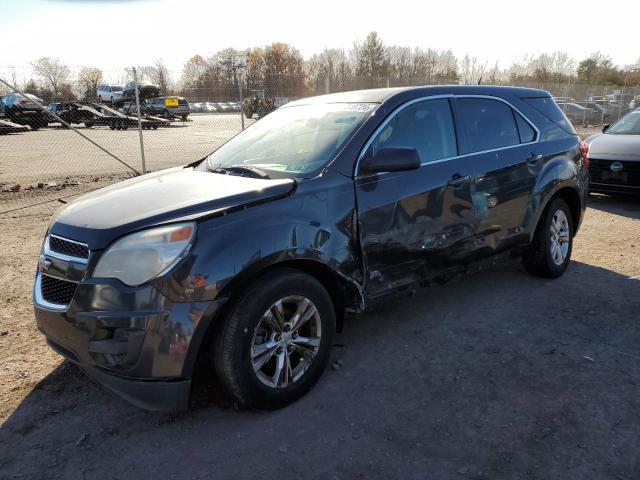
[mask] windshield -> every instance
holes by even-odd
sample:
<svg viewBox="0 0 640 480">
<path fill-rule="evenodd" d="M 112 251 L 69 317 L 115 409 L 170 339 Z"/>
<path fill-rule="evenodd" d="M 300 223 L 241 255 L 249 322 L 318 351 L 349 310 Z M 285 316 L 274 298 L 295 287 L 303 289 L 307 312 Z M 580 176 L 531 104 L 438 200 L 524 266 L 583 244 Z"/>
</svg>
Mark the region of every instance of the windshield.
<svg viewBox="0 0 640 480">
<path fill-rule="evenodd" d="M 320 104 L 284 107 L 271 113 L 234 137 L 207 158 L 206 165 L 210 170 L 232 167 L 243 167 L 258 168 L 275 177 L 285 177 L 306 176 L 320 169 L 330 161 L 348 137 L 362 122 L 366 115 L 374 109 L 377 104 L 363 103 L 337 103 L 333 104 Z"/>
<path fill-rule="evenodd" d="M 630 112 L 620 119 L 607 129 L 605 133 L 612 134 L 617 134 L 640 135 L 640 110 L 635 110 Z"/>
</svg>

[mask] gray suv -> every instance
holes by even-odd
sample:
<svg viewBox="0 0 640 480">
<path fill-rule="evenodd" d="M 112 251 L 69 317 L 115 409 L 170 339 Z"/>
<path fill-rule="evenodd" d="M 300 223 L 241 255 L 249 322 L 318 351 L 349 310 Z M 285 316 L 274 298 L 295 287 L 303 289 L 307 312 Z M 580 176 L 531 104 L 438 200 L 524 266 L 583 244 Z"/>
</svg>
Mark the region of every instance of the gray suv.
<svg viewBox="0 0 640 480">
<path fill-rule="evenodd" d="M 415 289 L 491 265 L 497 255 L 520 258 L 529 274 L 550 278 L 560 277 L 569 266 L 573 242 L 587 205 L 588 160 L 586 147 L 546 90 L 480 86 L 440 86 L 347 92 L 294 101 L 276 110 L 237 135 L 207 157 L 180 167 L 140 176 L 85 195 L 62 207 L 55 215 L 45 236 L 33 293 L 37 323 L 51 347 L 108 388 L 148 409 L 169 410 L 187 408 L 196 365 L 217 378 L 219 387 L 239 404 L 264 408 L 281 408 L 304 395 L 318 381 L 329 360 L 334 336 L 348 314 L 359 313 L 397 295 L 411 295 Z"/>
</svg>

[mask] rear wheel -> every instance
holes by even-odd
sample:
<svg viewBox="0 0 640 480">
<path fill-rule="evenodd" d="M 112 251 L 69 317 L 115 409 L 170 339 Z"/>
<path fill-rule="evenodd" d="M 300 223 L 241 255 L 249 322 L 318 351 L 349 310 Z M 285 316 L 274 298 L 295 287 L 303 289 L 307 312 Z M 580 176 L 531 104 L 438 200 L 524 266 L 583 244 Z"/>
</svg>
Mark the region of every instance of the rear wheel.
<svg viewBox="0 0 640 480">
<path fill-rule="evenodd" d="M 266 274 L 247 288 L 241 297 L 236 300 L 222 322 L 214 341 L 214 367 L 219 378 L 229 394 L 242 405 L 271 409 L 283 407 L 304 395 L 319 379 L 328 362 L 335 326 L 335 313 L 331 299 L 325 288 L 314 278 L 296 270 L 282 269 Z"/>
<path fill-rule="evenodd" d="M 524 266 L 530 274 L 549 278 L 555 278 L 563 274 L 570 261 L 573 238 L 573 220 L 567 203 L 562 198 L 557 198 L 546 208 L 538 225 L 531 244 L 523 259 Z"/>
</svg>

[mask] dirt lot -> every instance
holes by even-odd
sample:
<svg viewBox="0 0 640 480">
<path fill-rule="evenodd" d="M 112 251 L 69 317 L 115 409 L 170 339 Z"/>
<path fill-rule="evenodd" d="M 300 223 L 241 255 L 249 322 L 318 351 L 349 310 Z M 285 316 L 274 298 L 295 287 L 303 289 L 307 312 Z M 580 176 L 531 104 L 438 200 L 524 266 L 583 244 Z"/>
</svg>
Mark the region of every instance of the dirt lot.
<svg viewBox="0 0 640 480">
<path fill-rule="evenodd" d="M 418 295 L 349 321 L 337 338 L 333 356 L 342 363 L 339 369 L 329 369 L 312 392 L 296 404 L 277 412 L 237 411 L 221 402 L 200 400 L 191 412 L 175 416 L 143 412 L 112 396 L 48 349 L 34 325 L 30 292 L 40 244 L 53 206 L 23 211 L 20 216 L 0 218 L 0 405 L 0 478 L 67 479 L 106 478 L 247 479 L 255 478 L 390 479 L 603 479 L 628 480 L 640 478 L 640 213 L 640 201 L 594 196 L 576 241 L 572 265 L 563 277 L 553 282 L 530 277 L 514 264 L 444 286 L 420 291 Z"/>
</svg>

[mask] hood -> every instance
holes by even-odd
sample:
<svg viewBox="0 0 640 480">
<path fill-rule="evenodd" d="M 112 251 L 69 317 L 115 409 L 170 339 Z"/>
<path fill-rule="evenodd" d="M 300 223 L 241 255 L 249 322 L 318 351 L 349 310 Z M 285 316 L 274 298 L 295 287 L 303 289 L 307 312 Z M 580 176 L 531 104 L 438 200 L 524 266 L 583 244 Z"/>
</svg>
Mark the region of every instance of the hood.
<svg viewBox="0 0 640 480">
<path fill-rule="evenodd" d="M 290 179 L 258 179 L 213 173 L 180 167 L 149 174 L 127 180 L 82 196 L 58 210 L 53 218 L 50 231 L 58 235 L 87 243 L 91 249 L 102 249 L 116 238 L 134 230 L 186 217 L 194 218 L 233 207 L 282 197 L 292 192 L 295 187 L 295 181 Z"/>
<path fill-rule="evenodd" d="M 640 135 L 625 135 L 600 133 L 587 138 L 585 142 L 589 144 L 589 156 L 593 158 L 617 160 L 615 159 L 640 160 Z"/>
</svg>

